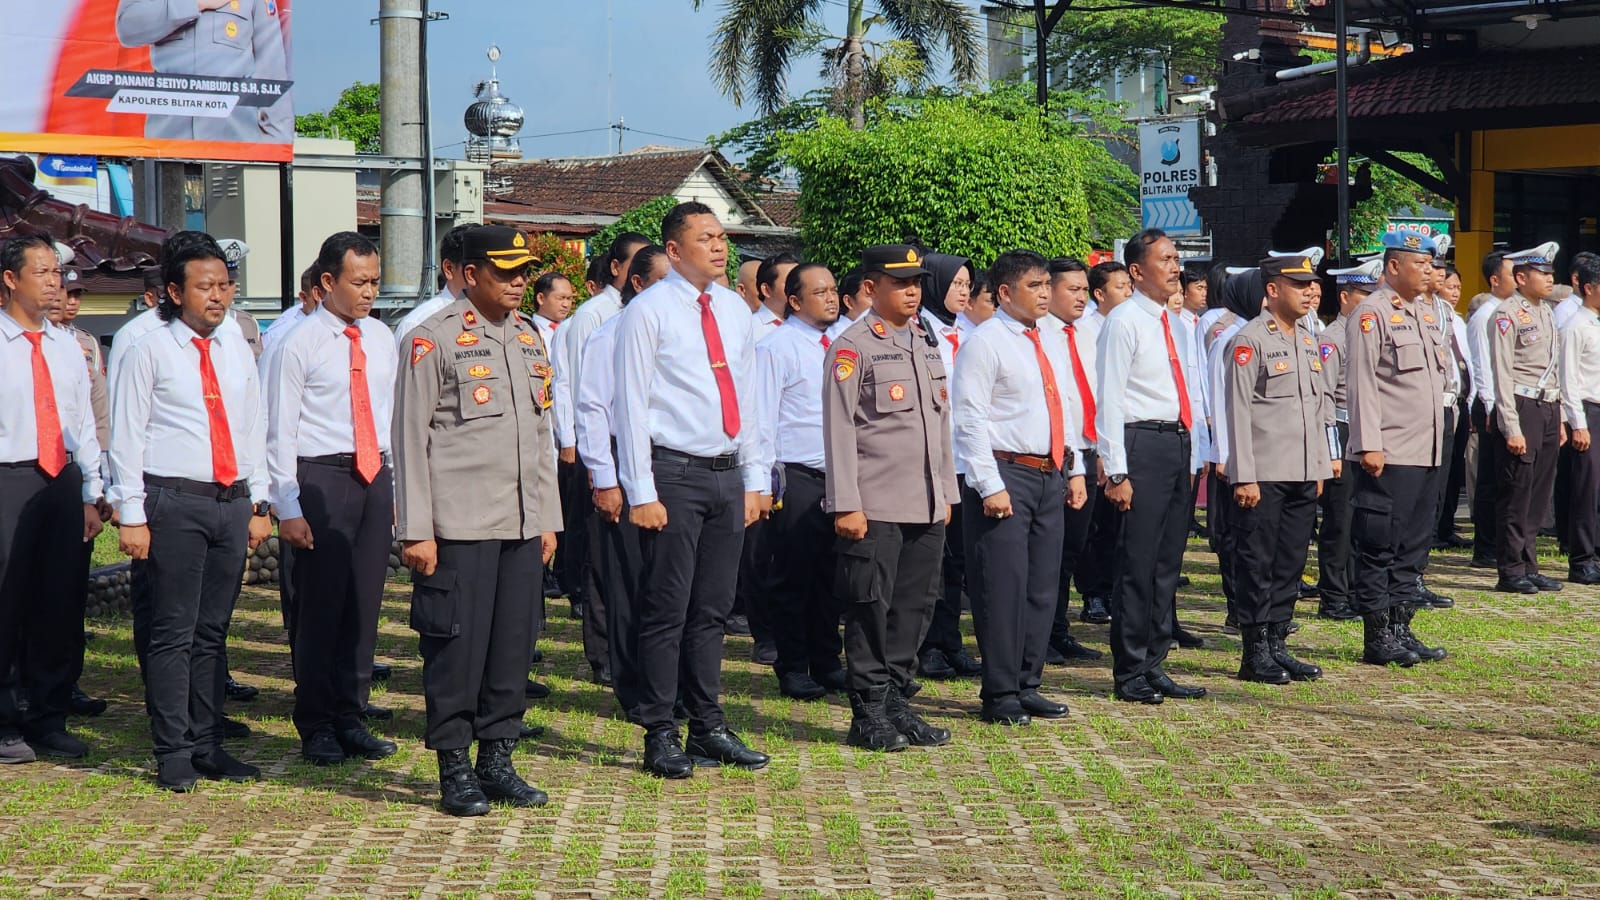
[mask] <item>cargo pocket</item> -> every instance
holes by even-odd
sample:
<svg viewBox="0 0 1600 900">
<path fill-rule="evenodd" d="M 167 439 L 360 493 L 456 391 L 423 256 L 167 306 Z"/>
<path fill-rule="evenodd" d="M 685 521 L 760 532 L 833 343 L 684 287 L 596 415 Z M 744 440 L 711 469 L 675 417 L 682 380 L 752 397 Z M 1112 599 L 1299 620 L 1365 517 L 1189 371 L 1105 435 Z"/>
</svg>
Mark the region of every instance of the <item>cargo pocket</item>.
<svg viewBox="0 0 1600 900">
<path fill-rule="evenodd" d="M 457 614 L 456 576 L 453 570 L 437 567 L 432 575 L 424 576 L 413 574 L 414 581 L 410 612 L 410 627 L 422 637 L 449 638 L 458 636 L 461 630 Z"/>
<path fill-rule="evenodd" d="M 1376 548 L 1393 547 L 1392 535 L 1393 501 L 1391 497 L 1379 495 L 1358 495 L 1352 499 L 1351 536 L 1355 544 Z"/>
<path fill-rule="evenodd" d="M 876 541 L 869 537 L 859 540 L 837 539 L 836 546 L 837 564 L 834 587 L 836 596 L 844 603 L 874 603 L 880 600 L 881 588 L 876 557 Z"/>
</svg>

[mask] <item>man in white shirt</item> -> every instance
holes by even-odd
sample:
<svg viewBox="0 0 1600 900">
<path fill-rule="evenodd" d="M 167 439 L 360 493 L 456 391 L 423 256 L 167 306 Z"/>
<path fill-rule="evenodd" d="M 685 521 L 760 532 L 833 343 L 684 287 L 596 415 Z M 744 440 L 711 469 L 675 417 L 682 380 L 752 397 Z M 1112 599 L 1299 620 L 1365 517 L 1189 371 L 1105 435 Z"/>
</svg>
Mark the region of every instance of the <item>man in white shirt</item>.
<svg viewBox="0 0 1600 900">
<path fill-rule="evenodd" d="M 279 344 L 296 325 L 303 321 L 315 312 L 322 300 L 323 292 L 316 266 L 312 265 L 301 274 L 297 304 L 284 311 L 264 331 L 261 338 L 263 347 L 261 360 L 265 360 L 275 345 Z M 261 362 L 261 372 L 266 373 L 265 363 Z"/>
<path fill-rule="evenodd" d="M 410 331 L 456 301 L 464 294 L 465 284 L 462 273 L 462 258 L 464 236 L 472 229 L 481 226 L 471 222 L 460 224 L 452 228 L 442 237 L 439 250 L 442 284 L 436 295 L 412 308 L 393 328 L 398 353 L 404 355 L 409 344 L 406 339 Z"/>
<path fill-rule="evenodd" d="M 100 452 L 84 356 L 70 332 L 49 325 L 47 315 L 61 290 L 61 264 L 51 241 L 42 235 L 12 237 L 0 247 L 0 276 L 8 302 L 0 317 L 0 677 L 8 688 L 0 693 L 0 763 L 32 762 L 38 754 L 68 758 L 84 757 L 88 747 L 65 730 L 71 695 L 82 668 L 84 603 L 82 549 L 102 530 L 97 504 L 101 497 Z M 31 700 L 25 711 L 15 702 L 14 686 L 26 689 Z"/>
<path fill-rule="evenodd" d="M 547 347 L 553 346 L 557 328 L 570 316 L 575 295 L 573 285 L 567 277 L 557 272 L 545 272 L 534 282 L 533 289 L 535 309 L 532 317 Z"/>
<path fill-rule="evenodd" d="M 1560 381 L 1562 412 L 1571 434 L 1570 445 L 1573 455 L 1570 495 L 1581 500 L 1570 504 L 1570 522 L 1568 527 L 1569 581 L 1580 584 L 1600 584 L 1600 448 L 1594 447 L 1594 439 L 1600 432 L 1600 256 L 1590 253 L 1575 254 L 1572 267 L 1576 295 L 1582 304 L 1560 330 Z"/>
<path fill-rule="evenodd" d="M 1083 600 L 1080 621 L 1086 624 L 1110 624 L 1112 597 L 1115 587 L 1114 567 L 1117 537 L 1116 508 L 1103 501 L 1103 496 L 1096 500 L 1089 533 L 1074 577 Z M 1098 346 L 1102 340 L 1105 317 L 1131 297 L 1134 291 L 1126 267 L 1120 262 L 1109 260 L 1093 265 L 1088 272 L 1089 298 L 1084 314 L 1076 324 L 1084 337 L 1092 336 L 1095 350 L 1081 344 L 1080 350 L 1089 352 L 1098 359 Z M 1090 377 L 1098 391 L 1098 372 Z M 1096 471 L 1097 482 L 1103 473 Z"/>
<path fill-rule="evenodd" d="M 1164 301 L 1178 290 L 1180 266 L 1176 248 L 1163 232 L 1150 228 L 1128 241 L 1123 257 L 1136 292 L 1107 316 L 1099 350 L 1098 445 L 1107 479 L 1105 498 L 1121 513 L 1111 636 L 1116 698 L 1130 702 L 1161 703 L 1165 698 L 1192 699 L 1205 695 L 1205 688 L 1178 686 L 1161 669 L 1169 648 L 1178 575 L 1188 530 L 1187 505 L 1196 460 L 1191 440 L 1192 410 L 1177 330 L 1167 314 Z"/>
<path fill-rule="evenodd" d="M 129 351 L 147 335 L 164 327 L 166 323 L 161 318 L 158 312 L 159 304 L 167 289 L 162 282 L 163 276 L 159 265 L 146 270 L 145 277 L 147 286 L 154 284 L 154 294 L 145 294 L 155 298 L 153 304 L 126 322 L 115 332 L 107 359 L 107 380 L 113 394 L 122 363 Z M 230 314 L 219 327 L 219 332 L 233 334 L 244 340 L 244 334 L 237 319 Z"/>
<path fill-rule="evenodd" d="M 1471 412 L 1473 432 L 1478 436 L 1478 462 L 1472 506 L 1472 517 L 1474 530 L 1472 568 L 1496 568 L 1496 544 L 1498 529 L 1495 511 L 1500 440 L 1489 433 L 1489 418 L 1493 415 L 1495 390 L 1493 370 L 1489 356 L 1489 337 L 1496 314 L 1501 304 L 1515 293 L 1516 287 L 1511 264 L 1504 251 L 1495 250 L 1484 257 L 1482 271 L 1493 299 L 1485 302 L 1469 318 L 1467 328 L 1475 378 L 1475 394 Z"/>
<path fill-rule="evenodd" d="M 756 288 L 761 304 L 752 311 L 754 339 L 757 343 L 784 324 L 786 316 L 787 302 L 784 291 L 789 273 L 800 263 L 799 257 L 792 253 L 785 252 L 762 261 L 757 269 Z"/>
<path fill-rule="evenodd" d="M 1073 415 L 1076 389 L 1065 344 L 1037 328 L 1050 307 L 1051 279 L 1046 259 L 1030 250 L 1002 252 L 990 269 L 1000 307 L 996 315 L 973 332 L 959 356 L 953 388 L 954 453 L 967 470 L 963 498 L 968 590 L 984 665 L 980 694 L 983 720 L 1002 725 L 1028 725 L 1032 717 L 1061 718 L 1068 709 L 1038 692 L 1058 594 L 1065 507 L 1082 508 L 1085 497 L 1083 462 L 1074 451 L 1082 432 Z"/>
<path fill-rule="evenodd" d="M 757 259 L 745 259 L 740 265 L 734 289 L 746 303 L 753 315 L 757 313 L 762 304 L 757 284 L 757 275 L 763 260 Z"/>
<path fill-rule="evenodd" d="M 1582 288 L 1579 282 L 1579 273 L 1586 260 L 1597 255 L 1589 251 L 1581 251 L 1574 254 L 1570 267 L 1570 278 L 1573 292 L 1558 303 L 1553 311 L 1558 329 L 1564 328 L 1566 323 L 1584 306 Z"/>
<path fill-rule="evenodd" d="M 645 732 L 645 769 L 661 777 L 689 778 L 695 766 L 689 754 L 745 768 L 762 768 L 770 759 L 748 748 L 726 725 L 719 699 L 724 622 L 733 604 L 745 528 L 763 514 L 763 495 L 770 492 L 769 477 L 757 460 L 753 402 L 753 346 L 750 314 L 736 293 L 712 283 L 727 264 L 727 236 L 712 210 L 696 200 L 676 205 L 663 220 L 662 235 L 674 271 L 635 299 L 620 327 L 615 361 L 619 479 L 631 505 L 628 514 L 641 531 L 642 568 L 637 606 L 641 691 L 636 713 Z M 681 689 L 691 728 L 687 748 L 681 744 L 672 711 Z"/>
<path fill-rule="evenodd" d="M 276 379 L 268 395 L 267 457 L 271 500 L 278 518 L 280 539 L 294 548 L 294 614 L 288 627 L 296 685 L 293 719 L 302 740 L 302 756 L 315 765 L 339 764 L 349 758 L 381 759 L 397 752 L 395 743 L 374 737 L 362 724 L 394 521 L 393 473 L 389 460 L 393 398 L 398 359 L 390 331 L 369 314 L 378 292 L 380 264 L 377 247 L 359 233 L 339 232 L 324 241 L 317 262 L 325 301 L 282 341 Z"/>
<path fill-rule="evenodd" d="M 120 548 L 134 560 L 145 560 L 148 594 L 134 613 L 160 788 L 191 791 L 200 776 L 235 781 L 254 781 L 260 770 L 234 758 L 222 748 L 221 717 L 225 678 L 224 641 L 248 553 L 271 534 L 260 388 L 253 352 L 240 336 L 222 327 L 230 318 L 228 276 L 222 250 L 208 234 L 179 231 L 162 246 L 161 263 L 168 290 L 157 310 L 167 325 L 143 338 L 130 352 L 113 388 L 112 463 L 115 484 L 108 500 L 120 511 Z"/>
</svg>

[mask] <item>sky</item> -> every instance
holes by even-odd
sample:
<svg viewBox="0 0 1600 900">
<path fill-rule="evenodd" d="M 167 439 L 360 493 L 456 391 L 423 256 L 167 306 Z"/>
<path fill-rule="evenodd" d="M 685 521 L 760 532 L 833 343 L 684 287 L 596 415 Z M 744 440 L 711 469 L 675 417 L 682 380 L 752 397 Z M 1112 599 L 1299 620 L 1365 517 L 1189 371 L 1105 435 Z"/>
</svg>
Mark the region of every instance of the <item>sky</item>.
<svg viewBox="0 0 1600 900">
<path fill-rule="evenodd" d="M 697 13 L 688 0 L 430 0 L 430 9 L 449 13 L 449 19 L 428 26 L 435 152 L 442 157 L 462 157 L 466 135 L 461 115 L 473 99 L 472 86 L 489 76 L 488 46 L 497 43 L 502 55 L 497 68 L 502 93 L 526 111 L 520 143 L 526 158 L 605 154 L 616 150 L 616 135 L 605 126 L 620 117 L 631 131 L 623 133 L 624 151 L 649 144 L 694 145 L 758 115 L 754 107 L 737 108 L 711 84 L 707 66 L 710 41 L 722 8 L 721 0 L 708 0 Z M 379 27 L 367 23 L 377 15 L 378 0 L 297 0 L 293 7 L 293 68 L 296 112 L 326 110 L 349 84 L 379 80 Z M 789 85 L 792 96 L 822 85 L 819 58 L 801 56 L 791 63 Z M 825 0 L 825 25 L 842 33 L 846 8 L 841 0 Z M 608 80 L 608 6 L 610 11 L 610 76 Z"/>
</svg>

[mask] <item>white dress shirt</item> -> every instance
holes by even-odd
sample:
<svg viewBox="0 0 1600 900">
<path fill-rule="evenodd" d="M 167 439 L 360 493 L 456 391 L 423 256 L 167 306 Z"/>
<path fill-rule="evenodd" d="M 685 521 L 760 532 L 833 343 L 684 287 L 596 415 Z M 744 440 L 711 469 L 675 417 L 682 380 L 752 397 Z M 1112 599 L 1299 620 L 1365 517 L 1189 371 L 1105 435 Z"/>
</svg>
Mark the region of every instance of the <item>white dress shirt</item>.
<svg viewBox="0 0 1600 900">
<path fill-rule="evenodd" d="M 611 442 L 616 433 L 614 411 L 614 368 L 616 337 L 621 316 L 613 316 L 600 325 L 589 337 L 582 351 L 583 358 L 592 364 L 582 382 L 577 385 L 574 411 L 577 453 L 588 470 L 594 489 L 610 489 L 618 486 L 617 468 Z"/>
<path fill-rule="evenodd" d="M 323 307 L 313 313 L 280 343 L 281 351 L 273 368 L 273 384 L 267 392 L 267 464 L 270 477 L 269 496 L 281 520 L 302 517 L 297 470 L 298 458 L 354 453 L 356 448 L 351 399 L 351 344 L 344 332 L 347 323 Z M 379 452 L 390 452 L 393 398 L 398 368 L 398 354 L 389 329 L 371 316 L 354 321 L 361 333 L 361 347 L 366 356 L 366 380 Z"/>
<path fill-rule="evenodd" d="M 556 334 L 559 323 L 542 315 L 535 313 L 531 317 L 545 343 L 548 356 L 554 346 Z"/>
<path fill-rule="evenodd" d="M 83 476 L 82 501 L 89 504 L 103 496 L 99 446 L 90 394 L 91 385 L 82 350 L 69 330 L 45 325 L 40 345 L 53 391 L 64 448 L 78 464 Z M 8 313 L 0 310 L 0 397 L 0 462 L 20 462 L 39 458 L 38 433 L 34 407 L 33 343 L 24 336 L 27 330 Z"/>
<path fill-rule="evenodd" d="M 1579 293 L 1575 292 L 1556 304 L 1553 313 L 1558 330 L 1563 328 L 1582 307 L 1582 298 Z"/>
<path fill-rule="evenodd" d="M 1032 341 L 1023 325 L 1000 309 L 963 342 L 954 376 L 952 415 L 955 459 L 964 463 L 967 485 L 983 498 L 1006 490 L 993 452 L 1002 451 L 1048 457 L 1051 449 L 1051 432 L 1044 377 Z M 1071 448 L 1081 431 L 1073 412 L 1081 406 L 1065 342 L 1035 329 L 1059 394 L 1063 421 L 1064 447 Z M 1082 457 L 1075 454 L 1067 475 L 1083 475 Z"/>
<path fill-rule="evenodd" d="M 837 339 L 846 330 L 854 324 L 857 319 L 871 308 L 863 305 L 856 318 L 851 318 L 842 311 L 837 321 L 830 326 L 826 332 L 830 342 Z"/>
<path fill-rule="evenodd" d="M 704 458 L 737 453 L 746 492 L 770 492 L 770 477 L 759 465 L 753 400 L 754 346 L 750 309 L 736 293 L 715 283 L 708 286 L 713 314 L 734 386 L 741 427 L 735 437 L 724 433 L 718 385 L 710 365 L 697 290 L 674 268 L 666 277 L 633 299 L 619 328 L 615 365 L 619 479 L 633 506 L 658 501 L 651 459 L 652 446 Z"/>
<path fill-rule="evenodd" d="M 1493 319 L 1502 301 L 1497 298 L 1485 301 L 1471 317 L 1467 324 L 1469 351 L 1473 364 L 1476 398 L 1480 400 L 1486 409 L 1492 412 L 1494 405 L 1493 369 L 1489 356 L 1489 329 L 1493 327 Z"/>
<path fill-rule="evenodd" d="M 1180 422 L 1179 401 L 1162 323 L 1166 306 L 1136 291 L 1131 298 L 1116 307 L 1106 318 L 1099 345 L 1097 427 L 1099 450 L 1107 476 L 1128 474 L 1124 426 L 1139 421 Z M 1182 326 L 1174 320 L 1171 331 L 1181 370 L 1187 371 Z M 1199 442 L 1191 439 L 1192 471 L 1200 467 Z"/>
<path fill-rule="evenodd" d="M 193 343 L 196 334 L 177 318 L 158 331 L 149 334 L 129 351 L 126 365 L 114 387 L 111 459 L 114 483 L 107 500 L 119 509 L 123 525 L 145 524 L 145 475 L 185 478 L 201 482 L 214 482 L 209 420 L 202 388 L 199 351 Z M 265 463 L 265 423 L 254 354 L 240 333 L 220 327 L 212 335 L 210 354 L 221 392 L 237 466 L 237 480 L 248 484 L 253 503 L 268 500 L 268 475 Z"/>
<path fill-rule="evenodd" d="M 1589 428 L 1584 403 L 1600 403 L 1600 317 L 1593 311 L 1584 309 L 1580 301 L 1578 310 L 1568 316 L 1566 324 L 1560 326 L 1559 363 L 1559 380 L 1563 417 L 1570 429 L 1576 430 Z"/>
<path fill-rule="evenodd" d="M 153 307 L 142 312 L 127 322 L 114 334 L 111 348 L 107 358 L 107 381 L 115 397 L 115 381 L 122 361 L 131 349 L 147 335 L 163 328 L 165 324 L 159 317 L 158 309 Z M 216 331 L 234 334 L 243 340 L 243 332 L 234 316 L 228 314 Z"/>
<path fill-rule="evenodd" d="M 960 340 L 965 341 L 968 335 L 978 327 L 978 323 L 973 322 L 964 311 L 957 314 L 955 321 L 955 328 Z"/>
<path fill-rule="evenodd" d="M 758 344 L 767 336 L 781 327 L 785 321 L 783 317 L 774 314 L 763 305 L 758 305 L 752 314 L 753 339 Z"/>
<path fill-rule="evenodd" d="M 263 356 L 276 344 L 280 344 L 282 339 L 298 324 L 308 318 L 303 303 L 298 303 L 289 309 L 282 312 L 262 333 L 261 337 Z"/>
<path fill-rule="evenodd" d="M 1212 393 L 1206 363 L 1203 334 L 1199 326 L 1199 317 L 1194 313 L 1185 309 L 1179 311 L 1178 318 L 1187 334 L 1187 342 L 1179 349 L 1186 362 L 1185 371 L 1191 404 L 1192 437 L 1198 460 L 1205 461 L 1209 458 L 1211 437 L 1207 421 L 1210 411 Z"/>
<path fill-rule="evenodd" d="M 622 309 L 620 291 L 608 285 L 603 291 L 581 304 L 562 324 L 567 326 L 556 331 L 556 341 L 548 348 L 554 373 L 552 382 L 555 444 L 560 448 L 574 447 L 576 442 L 574 414 L 577 385 L 581 384 L 584 377 L 584 357 L 588 339 L 604 322 L 618 314 Z"/>
<path fill-rule="evenodd" d="M 1236 318 L 1234 322 L 1225 328 L 1213 341 L 1207 356 L 1207 380 L 1211 396 L 1217 398 L 1211 409 L 1210 439 L 1206 462 L 1225 465 L 1228 461 L 1230 437 L 1228 426 L 1226 405 L 1227 401 L 1226 363 L 1231 359 L 1231 346 L 1234 338 L 1248 321 Z"/>
<path fill-rule="evenodd" d="M 1073 390 L 1069 395 L 1073 408 L 1073 418 L 1080 426 L 1072 445 L 1081 450 L 1094 450 L 1097 443 L 1090 441 L 1086 433 L 1091 423 L 1087 414 L 1082 393 L 1078 388 L 1076 373 L 1072 367 L 1071 346 L 1068 342 L 1066 331 L 1067 324 L 1052 314 L 1046 316 L 1039 321 L 1039 329 L 1059 341 L 1068 366 L 1067 373 L 1072 379 Z M 1097 378 L 1096 370 L 1098 355 L 1097 349 L 1100 327 L 1085 314 L 1081 316 L 1073 323 L 1078 359 L 1083 367 L 1084 383 L 1088 385 L 1092 400 Z"/>
<path fill-rule="evenodd" d="M 1472 361 L 1465 323 L 1446 299 L 1439 295 L 1434 295 L 1435 310 L 1440 319 L 1441 330 L 1446 334 L 1446 347 L 1452 355 L 1451 367 L 1445 377 L 1446 387 L 1454 385 L 1456 397 L 1470 399 L 1474 392 L 1477 378 L 1476 367 Z M 1466 383 L 1462 383 L 1460 372 L 1463 364 L 1467 370 Z"/>
<path fill-rule="evenodd" d="M 822 343 L 833 339 L 792 314 L 785 324 L 757 343 L 755 354 L 755 397 L 759 427 L 758 460 L 762 469 L 769 471 L 776 462 L 796 463 L 820 470 L 825 468 L 822 402 L 828 355 Z"/>
<path fill-rule="evenodd" d="M 460 297 L 452 292 L 447 287 L 428 300 L 421 303 L 408 312 L 393 328 L 397 353 L 407 352 L 408 348 L 403 346 L 408 333 L 440 311 L 454 303 Z"/>
</svg>

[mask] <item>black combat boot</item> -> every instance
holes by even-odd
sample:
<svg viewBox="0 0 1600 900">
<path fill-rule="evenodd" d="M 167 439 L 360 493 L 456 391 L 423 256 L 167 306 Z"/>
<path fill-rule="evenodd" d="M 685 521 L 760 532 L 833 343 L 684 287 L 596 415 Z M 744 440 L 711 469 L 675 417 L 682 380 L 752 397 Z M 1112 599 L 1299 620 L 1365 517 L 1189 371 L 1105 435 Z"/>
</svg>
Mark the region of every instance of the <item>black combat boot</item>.
<svg viewBox="0 0 1600 900">
<path fill-rule="evenodd" d="M 517 807 L 532 807 L 545 805 L 548 801 L 546 793 L 527 784 L 519 777 L 512 764 L 512 755 L 518 739 L 480 740 L 478 757 L 475 771 L 483 793 L 492 800 L 503 801 Z"/>
<path fill-rule="evenodd" d="M 1362 661 L 1373 665 L 1385 665 L 1396 663 L 1404 667 L 1412 666 L 1420 661 L 1420 657 L 1397 641 L 1390 624 L 1390 611 L 1363 613 L 1364 635 L 1364 648 Z"/>
<path fill-rule="evenodd" d="M 847 745 L 869 750 L 893 752 L 906 749 L 910 744 L 906 736 L 900 733 L 888 719 L 886 711 L 886 700 L 889 690 L 889 686 L 879 686 L 864 692 L 852 691 L 850 696 L 853 718 L 847 737 Z"/>
<path fill-rule="evenodd" d="M 1319 666 L 1303 662 L 1292 656 L 1287 649 L 1286 640 L 1289 633 L 1288 622 L 1269 624 L 1268 631 L 1268 648 L 1272 659 L 1288 673 L 1293 681 L 1313 681 L 1321 678 L 1322 672 Z"/>
<path fill-rule="evenodd" d="M 1330 598 L 1325 595 L 1319 599 L 1318 618 L 1341 621 L 1359 620 L 1360 616 L 1355 610 L 1347 598 L 1338 597 Z"/>
<path fill-rule="evenodd" d="M 1416 613 L 1416 608 L 1406 604 L 1398 604 L 1390 610 L 1391 631 L 1399 644 L 1404 648 L 1419 657 L 1420 661 L 1440 661 L 1448 655 L 1444 648 L 1435 648 L 1427 646 L 1418 639 L 1411 630 L 1410 625 Z"/>
<path fill-rule="evenodd" d="M 1272 658 L 1268 645 L 1268 626 L 1256 625 L 1242 628 L 1243 652 L 1238 678 L 1243 681 L 1280 685 L 1290 683 L 1290 674 Z"/>
<path fill-rule="evenodd" d="M 468 749 L 437 750 L 440 777 L 441 809 L 448 814 L 460 817 L 479 816 L 487 814 L 490 810 L 489 802 L 474 773 Z"/>
<path fill-rule="evenodd" d="M 903 695 L 897 686 L 891 685 L 886 696 L 885 711 L 890 724 L 914 746 L 939 746 L 949 743 L 951 739 L 951 731 L 945 728 L 932 726 L 915 713 L 910 706 L 908 697 Z"/>
</svg>

